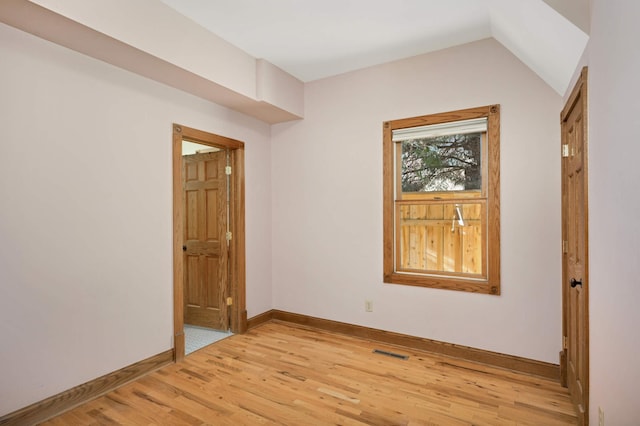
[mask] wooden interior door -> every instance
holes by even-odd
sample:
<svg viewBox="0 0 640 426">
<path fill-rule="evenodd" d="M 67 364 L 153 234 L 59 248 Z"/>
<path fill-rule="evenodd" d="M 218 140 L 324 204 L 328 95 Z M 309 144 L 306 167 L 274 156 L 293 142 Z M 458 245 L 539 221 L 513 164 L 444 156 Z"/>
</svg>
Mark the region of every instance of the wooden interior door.
<svg viewBox="0 0 640 426">
<path fill-rule="evenodd" d="M 587 130 L 586 67 L 561 115 L 562 124 L 563 154 L 562 165 L 563 199 L 563 297 L 564 362 L 563 371 L 566 371 L 566 382 L 578 414 L 579 424 L 588 424 L 588 364 L 589 360 L 588 331 L 588 225 L 587 196 Z"/>
<path fill-rule="evenodd" d="M 228 254 L 226 238 L 227 226 L 227 179 L 225 174 L 226 151 L 221 151 L 183 156 L 185 217 L 184 222 L 184 323 L 227 331 L 229 325 L 226 300 L 228 276 Z"/>
</svg>

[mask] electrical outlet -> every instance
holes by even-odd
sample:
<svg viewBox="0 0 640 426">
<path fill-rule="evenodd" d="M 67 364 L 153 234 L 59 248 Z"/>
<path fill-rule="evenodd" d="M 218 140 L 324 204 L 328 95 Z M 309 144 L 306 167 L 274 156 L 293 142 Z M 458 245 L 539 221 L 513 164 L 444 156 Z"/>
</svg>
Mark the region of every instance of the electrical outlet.
<svg viewBox="0 0 640 426">
<path fill-rule="evenodd" d="M 604 426 L 604 412 L 602 408 L 600 407 L 598 408 L 599 418 L 599 426 Z"/>
<path fill-rule="evenodd" d="M 370 300 L 366 300 L 365 303 L 365 311 L 368 312 L 373 312 L 373 302 Z"/>
</svg>

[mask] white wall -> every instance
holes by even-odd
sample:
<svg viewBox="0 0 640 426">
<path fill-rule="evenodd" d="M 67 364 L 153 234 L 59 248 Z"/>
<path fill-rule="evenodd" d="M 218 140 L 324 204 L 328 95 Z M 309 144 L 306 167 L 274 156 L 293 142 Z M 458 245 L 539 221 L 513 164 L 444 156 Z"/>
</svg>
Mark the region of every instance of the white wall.
<svg viewBox="0 0 640 426">
<path fill-rule="evenodd" d="M 128 45 L 133 46 L 141 52 L 147 53 L 250 98 L 256 98 L 256 60 L 249 54 L 199 25 L 162 2 L 151 0 L 141 0 L 134 2 L 123 0 L 97 0 L 90 2 L 71 0 L 31 0 L 36 4 Z M 57 31 L 71 30 L 69 28 L 60 28 L 66 25 L 62 23 L 53 28 Z M 43 24 L 39 34 L 47 34 L 49 28 Z"/>
<path fill-rule="evenodd" d="M 580 77 L 582 73 L 582 69 L 586 66 L 588 67 L 589 63 L 589 51 L 590 47 L 588 42 L 582 54 L 580 59 L 577 64 L 567 89 L 564 95 L 563 100 L 563 104 L 566 105 L 566 103 L 569 99 L 577 82 Z"/>
<path fill-rule="evenodd" d="M 172 347 L 172 219 L 171 124 L 175 122 L 244 141 L 246 145 L 247 273 L 248 310 L 250 317 L 271 308 L 271 202 L 269 125 L 36 38 L 0 24 L 0 266 L 0 416 Z"/>
<path fill-rule="evenodd" d="M 560 160 L 559 155 L 561 97 L 492 38 L 450 49 L 309 83 L 305 92 L 305 120 L 272 126 L 273 230 L 273 268 L 274 308 L 556 363 L 561 346 Z M 388 120 L 492 104 L 501 103 L 502 296 L 493 296 L 382 283 L 382 122 Z M 374 313 L 364 313 L 364 299 L 373 299 Z"/>
<path fill-rule="evenodd" d="M 640 144 L 637 137 L 640 132 L 640 95 L 638 79 L 640 75 L 640 58 L 637 43 L 640 38 L 640 3 L 624 0 L 593 0 L 592 5 L 592 17 L 589 59 L 589 110 L 590 127 L 589 150 L 589 186 L 590 308 L 590 412 L 591 424 L 598 424 L 598 406 L 605 411 L 605 425 L 636 425 L 640 423 L 640 407 L 638 398 L 640 339 L 638 328 L 640 321 L 640 264 L 637 259 L 640 252 L 640 203 L 638 199 Z"/>
</svg>

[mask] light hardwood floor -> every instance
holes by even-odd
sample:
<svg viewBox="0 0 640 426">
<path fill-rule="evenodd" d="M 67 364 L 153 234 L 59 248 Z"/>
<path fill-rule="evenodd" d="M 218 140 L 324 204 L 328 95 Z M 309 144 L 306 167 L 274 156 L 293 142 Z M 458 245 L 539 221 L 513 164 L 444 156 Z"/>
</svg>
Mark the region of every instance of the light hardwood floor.
<svg viewBox="0 0 640 426">
<path fill-rule="evenodd" d="M 567 392 L 557 382 L 461 360 L 277 322 L 270 322 L 241 335 L 235 335 L 191 354 L 183 362 L 166 367 L 44 423 L 48 425 L 92 425 L 115 424 L 146 425 L 239 425 L 248 424 L 327 425 L 576 425 L 576 417 Z M 410 356 L 407 361 L 373 353 L 374 348 Z"/>
</svg>

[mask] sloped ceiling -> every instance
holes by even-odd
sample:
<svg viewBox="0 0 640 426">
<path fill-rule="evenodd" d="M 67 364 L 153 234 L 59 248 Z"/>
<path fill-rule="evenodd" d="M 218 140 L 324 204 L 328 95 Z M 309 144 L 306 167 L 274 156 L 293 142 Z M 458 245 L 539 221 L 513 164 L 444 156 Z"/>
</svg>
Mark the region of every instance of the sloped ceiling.
<svg viewBox="0 0 640 426">
<path fill-rule="evenodd" d="M 493 36 L 560 94 L 564 94 L 588 40 L 589 13 L 588 0 L 335 0 L 309 1 L 287 0 L 161 0 L 166 4 L 256 58 L 263 58 L 304 82 L 311 81 L 378 64 L 421 54 Z"/>
</svg>

